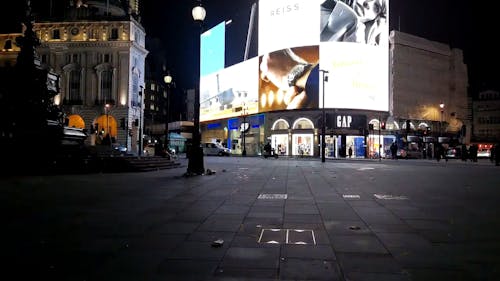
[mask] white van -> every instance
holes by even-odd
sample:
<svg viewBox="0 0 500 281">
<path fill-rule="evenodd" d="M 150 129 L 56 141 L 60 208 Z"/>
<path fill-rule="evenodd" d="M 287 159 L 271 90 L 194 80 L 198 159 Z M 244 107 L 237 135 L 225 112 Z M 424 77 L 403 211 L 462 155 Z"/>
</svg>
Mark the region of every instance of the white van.
<svg viewBox="0 0 500 281">
<path fill-rule="evenodd" d="M 203 143 L 202 146 L 204 155 L 210 155 L 225 156 L 229 156 L 230 154 L 230 149 L 224 147 L 219 143 Z"/>
</svg>

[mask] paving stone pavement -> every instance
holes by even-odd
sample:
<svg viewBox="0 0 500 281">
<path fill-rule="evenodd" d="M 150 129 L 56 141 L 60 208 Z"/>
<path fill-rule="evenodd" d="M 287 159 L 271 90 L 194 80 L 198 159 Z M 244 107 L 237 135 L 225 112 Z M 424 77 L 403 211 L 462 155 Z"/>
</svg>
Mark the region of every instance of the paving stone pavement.
<svg viewBox="0 0 500 281">
<path fill-rule="evenodd" d="M 400 160 L 328 161 L 322 163 L 316 159 L 266 159 L 255 157 L 205 157 L 205 166 L 217 172 L 213 175 L 182 177 L 187 167 L 185 158 L 179 168 L 141 173 L 33 176 L 13 176 L 0 179 L 1 256 L 4 280 L 225 280 L 361 280 L 500 280 L 500 206 L 500 169 L 485 161 L 474 163 Z"/>
</svg>

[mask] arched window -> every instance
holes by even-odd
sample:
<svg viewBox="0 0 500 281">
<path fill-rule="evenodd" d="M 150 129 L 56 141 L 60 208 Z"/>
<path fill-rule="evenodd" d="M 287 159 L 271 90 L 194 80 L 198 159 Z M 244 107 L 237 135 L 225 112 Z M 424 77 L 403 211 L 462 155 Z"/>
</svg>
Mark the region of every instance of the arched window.
<svg viewBox="0 0 500 281">
<path fill-rule="evenodd" d="M 296 120 L 293 125 L 293 129 L 313 129 L 314 127 L 314 125 L 312 121 L 306 118 L 300 118 Z"/>
<path fill-rule="evenodd" d="M 423 122 L 418 125 L 418 129 L 422 130 L 426 130 L 429 126 L 427 123 Z"/>
<path fill-rule="evenodd" d="M 379 130 L 380 128 L 380 121 L 377 119 L 373 119 L 369 121 L 370 122 L 368 123 L 373 125 L 373 130 Z"/>
<path fill-rule="evenodd" d="M 112 84 L 113 74 L 111 70 L 103 70 L 101 74 L 101 96 L 104 101 L 105 102 L 109 102 L 113 100 L 112 97 Z"/>
<path fill-rule="evenodd" d="M 132 78 L 132 101 L 131 99 L 132 106 L 140 106 L 139 99 L 139 77 L 138 73 L 134 72 L 133 71 Z"/>
<path fill-rule="evenodd" d="M 274 124 L 273 123 L 272 130 L 286 130 L 290 128 L 289 124 L 286 120 L 282 119 L 278 119 Z"/>
<path fill-rule="evenodd" d="M 4 48 L 2 49 L 7 50 L 11 50 L 12 48 L 12 41 L 13 40 L 9 39 L 5 41 Z"/>
<path fill-rule="evenodd" d="M 79 70 L 75 69 L 70 71 L 69 76 L 69 101 L 81 101 L 82 99 L 80 90 L 81 80 L 81 73 Z"/>
</svg>

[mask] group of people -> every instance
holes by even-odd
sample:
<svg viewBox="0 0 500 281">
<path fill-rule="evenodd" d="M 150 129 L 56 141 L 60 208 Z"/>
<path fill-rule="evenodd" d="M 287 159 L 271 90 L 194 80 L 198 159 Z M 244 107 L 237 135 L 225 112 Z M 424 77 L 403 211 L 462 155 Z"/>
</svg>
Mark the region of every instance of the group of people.
<svg viewBox="0 0 500 281">
<path fill-rule="evenodd" d="M 490 160 L 492 163 L 494 162 L 496 166 L 500 166 L 500 142 L 499 142 L 492 146 L 492 147 L 490 150 Z"/>
</svg>

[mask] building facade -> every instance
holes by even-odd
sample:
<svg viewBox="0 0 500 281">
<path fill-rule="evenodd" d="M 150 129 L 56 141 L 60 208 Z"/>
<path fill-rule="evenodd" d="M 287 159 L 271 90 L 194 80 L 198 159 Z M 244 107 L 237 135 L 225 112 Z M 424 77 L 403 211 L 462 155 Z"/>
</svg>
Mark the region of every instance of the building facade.
<svg viewBox="0 0 500 281">
<path fill-rule="evenodd" d="M 487 143 L 491 144 L 500 141 L 500 92 L 489 90 L 479 93 L 477 99 L 473 99 L 473 120 L 472 141 L 478 143 Z"/>
<path fill-rule="evenodd" d="M 406 128 L 406 120 L 410 120 L 411 130 L 421 131 L 428 127 L 433 135 L 452 135 L 460 132 L 463 125 L 470 127 L 472 123 L 468 120 L 467 91 L 468 82 L 467 67 L 463 61 L 463 52 L 458 49 L 451 49 L 447 45 L 393 30 L 390 37 L 391 43 L 391 91 L 392 95 L 391 114 L 395 122 L 394 127 Z M 464 142 L 470 142 L 470 136 L 464 136 Z M 392 122 L 388 122 L 388 126 L 392 127 Z"/>
<path fill-rule="evenodd" d="M 317 157 L 321 156 L 322 130 L 323 118 L 325 122 L 325 154 L 327 158 L 346 157 L 372 158 L 385 157 L 389 154 L 389 147 L 395 141 L 404 151 L 404 156 L 419 158 L 433 156 L 433 146 L 440 142 L 449 145 L 470 142 L 470 137 L 462 134 L 464 126 L 470 127 L 471 123 L 467 114 L 467 68 L 463 61 L 462 50 L 450 49 L 447 45 L 399 32 L 392 31 L 390 35 L 389 56 L 389 111 L 360 110 L 337 108 L 324 108 L 324 118 L 322 109 L 310 110 L 306 109 L 273 111 L 256 114 L 245 114 L 245 110 L 241 107 L 239 116 L 202 122 L 202 142 L 219 141 L 231 149 L 233 154 L 242 154 L 244 147 L 248 156 L 261 154 L 264 145 L 269 141 L 278 154 L 285 156 L 304 156 Z"/>
<path fill-rule="evenodd" d="M 86 142 L 92 146 L 101 144 L 113 146 L 117 145 L 126 146 L 129 152 L 138 153 L 142 151 L 140 143 L 144 126 L 143 109 L 144 105 L 145 69 L 145 59 L 148 53 L 145 47 L 145 39 L 146 33 L 139 21 L 138 1 L 127 1 L 128 6 L 124 6 L 121 1 L 72 1 L 60 16 L 41 16 L 35 20 L 34 29 L 41 43 L 37 50 L 42 63 L 56 71 L 61 76 L 60 94 L 55 98 L 55 102 L 61 105 L 66 115 L 69 126 L 87 129 L 89 136 Z"/>
</svg>

